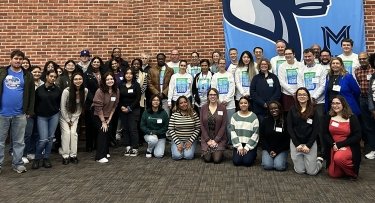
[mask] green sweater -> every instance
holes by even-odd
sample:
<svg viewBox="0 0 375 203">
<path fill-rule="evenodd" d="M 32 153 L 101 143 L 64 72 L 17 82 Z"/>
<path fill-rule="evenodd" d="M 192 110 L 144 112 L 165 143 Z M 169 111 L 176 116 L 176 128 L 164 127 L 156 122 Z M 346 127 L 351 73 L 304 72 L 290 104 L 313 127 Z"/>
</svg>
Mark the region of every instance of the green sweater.
<svg viewBox="0 0 375 203">
<path fill-rule="evenodd" d="M 240 116 L 238 111 L 237 113 L 233 114 L 233 115 L 231 119 L 231 138 L 233 146 L 233 147 L 241 149 L 244 148 L 248 151 L 254 149 L 257 145 L 259 138 L 258 130 L 259 126 L 259 122 L 256 115 L 252 112 L 247 116 L 245 117 L 241 115 Z M 246 145 L 243 147 L 242 143 Z"/>
<path fill-rule="evenodd" d="M 168 128 L 169 118 L 167 113 L 162 109 L 156 112 L 152 112 L 152 111 L 153 110 L 149 109 L 142 114 L 141 122 L 140 126 L 145 135 L 149 135 L 152 134 L 157 135 L 159 139 L 166 138 L 166 132 Z"/>
</svg>

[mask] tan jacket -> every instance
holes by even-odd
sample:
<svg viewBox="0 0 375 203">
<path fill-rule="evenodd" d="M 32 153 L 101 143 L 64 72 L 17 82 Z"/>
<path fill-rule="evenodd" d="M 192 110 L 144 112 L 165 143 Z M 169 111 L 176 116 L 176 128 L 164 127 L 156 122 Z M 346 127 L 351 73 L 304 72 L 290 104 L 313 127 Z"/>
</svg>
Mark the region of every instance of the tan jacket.
<svg viewBox="0 0 375 203">
<path fill-rule="evenodd" d="M 157 94 L 163 93 L 163 98 L 161 99 L 167 99 L 168 93 L 169 84 L 171 77 L 174 73 L 173 69 L 166 66 L 166 67 L 163 80 L 163 90 L 160 90 L 160 73 L 161 67 L 155 66 L 156 67 L 152 67 L 149 71 L 148 84 L 149 91 L 150 91 L 152 95 Z"/>
</svg>

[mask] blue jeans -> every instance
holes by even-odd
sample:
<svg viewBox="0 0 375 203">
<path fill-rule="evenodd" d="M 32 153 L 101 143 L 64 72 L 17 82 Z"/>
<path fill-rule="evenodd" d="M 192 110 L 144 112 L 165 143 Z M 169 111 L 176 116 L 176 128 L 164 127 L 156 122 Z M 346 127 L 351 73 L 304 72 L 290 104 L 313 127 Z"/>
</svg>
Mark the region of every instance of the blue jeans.
<svg viewBox="0 0 375 203">
<path fill-rule="evenodd" d="M 255 160 L 256 160 L 257 152 L 257 148 L 256 146 L 253 150 L 249 150 L 246 155 L 242 156 L 240 156 L 237 152 L 237 148 L 233 148 L 233 164 L 236 166 L 244 166 L 248 167 L 254 164 Z"/>
<path fill-rule="evenodd" d="M 25 157 L 29 154 L 33 153 L 34 150 L 35 152 L 35 143 L 32 143 L 33 140 L 32 139 L 34 124 L 34 119 L 36 119 L 32 117 L 28 117 L 27 120 L 27 124 L 25 130 L 25 134 L 24 138 L 25 142 L 25 147 L 23 155 Z"/>
<path fill-rule="evenodd" d="M 13 154 L 12 165 L 13 167 L 17 167 L 18 165 L 22 165 L 24 164 L 22 160 L 23 152 L 25 147 L 24 138 L 25 131 L 27 120 L 26 122 L 26 117 L 23 113 L 22 115 L 12 116 L 8 117 L 0 115 L 0 169 L 4 160 L 4 156 L 5 142 L 9 132 L 10 130 L 10 134 L 13 147 Z"/>
<path fill-rule="evenodd" d="M 164 155 L 165 148 L 166 138 L 158 139 L 156 135 L 145 135 L 144 138 L 145 140 L 148 144 L 147 148 L 147 152 L 148 152 L 152 153 L 153 151 L 154 156 L 158 158 L 162 158 Z"/>
<path fill-rule="evenodd" d="M 276 157 L 272 158 L 266 150 L 263 150 L 262 153 L 262 165 L 265 170 L 272 170 L 274 169 L 278 171 L 282 171 L 286 170 L 287 166 L 287 163 L 288 151 L 283 151 L 276 155 Z"/>
<path fill-rule="evenodd" d="M 180 160 L 184 158 L 185 159 L 189 160 L 194 158 L 194 156 L 196 145 L 196 141 L 193 142 L 190 149 L 186 149 L 185 146 L 185 144 L 183 144 L 183 148 L 182 152 L 180 152 L 177 150 L 177 146 L 172 140 L 171 145 L 172 159 L 175 160 Z"/>
<path fill-rule="evenodd" d="M 42 153 L 44 150 L 44 158 L 48 159 L 52 148 L 54 135 L 59 121 L 59 113 L 58 113 L 54 115 L 49 117 L 44 117 L 38 116 L 37 118 L 37 122 L 39 134 L 39 141 L 36 148 L 36 152 L 35 159 L 41 159 L 42 157 Z"/>
</svg>

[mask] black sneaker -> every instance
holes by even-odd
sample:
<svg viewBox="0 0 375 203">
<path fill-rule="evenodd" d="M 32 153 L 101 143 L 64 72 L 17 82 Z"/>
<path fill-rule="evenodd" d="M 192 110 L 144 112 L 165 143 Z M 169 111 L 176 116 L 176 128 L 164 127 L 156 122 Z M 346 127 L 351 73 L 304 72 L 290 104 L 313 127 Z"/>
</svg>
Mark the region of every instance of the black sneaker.
<svg viewBox="0 0 375 203">
<path fill-rule="evenodd" d="M 70 157 L 70 162 L 74 164 L 78 164 L 78 162 L 79 162 L 77 157 Z"/>
<path fill-rule="evenodd" d="M 32 169 L 39 169 L 40 167 L 40 159 L 34 159 L 32 165 Z"/>
<path fill-rule="evenodd" d="M 62 162 L 64 166 L 65 165 L 68 165 L 70 161 L 69 162 L 69 158 L 63 158 Z"/>
<path fill-rule="evenodd" d="M 44 158 L 46 159 L 43 159 L 43 167 L 47 168 L 51 168 L 52 166 L 52 165 L 49 159 L 48 158 Z"/>
</svg>

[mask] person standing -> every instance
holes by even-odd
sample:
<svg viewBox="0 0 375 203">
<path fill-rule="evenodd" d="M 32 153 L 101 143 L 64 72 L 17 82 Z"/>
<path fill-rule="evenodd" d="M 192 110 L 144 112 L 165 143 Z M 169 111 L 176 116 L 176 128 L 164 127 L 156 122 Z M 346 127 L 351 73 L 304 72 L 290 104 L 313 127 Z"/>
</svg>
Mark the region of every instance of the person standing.
<svg viewBox="0 0 375 203">
<path fill-rule="evenodd" d="M 46 168 L 51 168 L 52 166 L 50 159 L 51 152 L 56 129 L 59 121 L 60 104 L 62 91 L 55 83 L 57 76 L 57 70 L 49 70 L 46 74 L 46 79 L 45 83 L 36 90 L 35 95 L 35 111 L 37 118 L 37 124 L 39 135 L 39 141 L 36 147 L 36 153 L 35 158 L 32 165 L 32 169 L 38 169 L 40 166 L 40 162 L 42 158 L 42 166 Z"/>
<path fill-rule="evenodd" d="M 107 72 L 102 76 L 100 83 L 100 88 L 96 92 L 93 101 L 92 106 L 94 110 L 94 121 L 97 132 L 97 148 L 96 153 L 95 160 L 100 163 L 108 163 L 107 155 L 109 155 L 109 143 L 111 128 L 116 128 L 114 126 L 117 122 L 117 120 L 113 120 L 112 118 L 115 111 L 119 102 L 119 90 L 116 84 L 115 77 L 112 72 Z"/>
<path fill-rule="evenodd" d="M 358 55 L 357 54 L 353 52 L 353 47 L 354 43 L 352 39 L 348 38 L 346 38 L 341 41 L 341 45 L 343 53 L 337 56 L 341 58 L 342 58 L 343 62 L 344 62 L 345 68 L 350 74 L 352 74 L 356 71 L 354 70 L 360 66 L 358 59 Z"/>
<path fill-rule="evenodd" d="M 60 153 L 62 155 L 63 159 L 62 163 L 65 165 L 69 164 L 69 162 L 76 164 L 78 163 L 77 152 L 78 142 L 78 138 L 77 129 L 79 118 L 84 108 L 84 104 L 88 93 L 88 89 L 83 86 L 83 74 L 79 72 L 75 72 L 71 77 L 70 87 L 64 89 L 62 94 L 60 107 L 61 111 L 60 121 L 61 133 L 61 145 L 62 145 Z"/>
<path fill-rule="evenodd" d="M 179 67 L 179 72 L 172 75 L 172 76 L 169 83 L 168 98 L 168 105 L 170 109 L 173 109 L 176 104 L 176 100 L 181 96 L 186 96 L 189 100 L 191 104 L 192 98 L 192 88 L 193 78 L 191 74 L 187 73 L 187 61 L 181 59 Z"/>
<path fill-rule="evenodd" d="M 278 75 L 278 71 L 281 64 L 282 64 L 286 61 L 284 53 L 285 53 L 286 45 L 286 41 L 281 39 L 276 41 L 276 49 L 277 55 L 271 58 L 270 62 L 272 67 L 271 73 L 272 72 L 276 75 Z"/>
<path fill-rule="evenodd" d="M 125 150 L 124 156 L 138 156 L 139 135 L 138 128 L 138 123 L 140 119 L 140 106 L 141 92 L 141 88 L 139 84 L 136 80 L 135 72 L 133 68 L 126 68 L 124 78 L 124 83 L 120 85 L 119 89 L 120 93 L 119 108 L 119 117 L 125 132 L 124 133 L 124 137 L 126 149 Z"/>
<path fill-rule="evenodd" d="M 149 71 L 148 84 L 149 90 L 152 95 L 157 94 L 159 95 L 162 100 L 162 106 L 165 111 L 170 115 L 169 111 L 168 102 L 168 96 L 169 84 L 171 77 L 174 73 L 173 69 L 168 67 L 165 62 L 166 57 L 163 53 L 159 53 L 156 58 L 157 60 L 157 66 L 152 67 Z"/>
<path fill-rule="evenodd" d="M 362 51 L 358 56 L 359 64 L 360 62 L 360 67 L 355 69 L 355 76 L 360 88 L 360 95 L 359 100 L 361 116 L 359 117 L 362 131 L 362 136 L 365 143 L 365 157 L 368 159 L 375 159 L 375 121 L 372 115 L 371 111 L 374 108 L 369 108 L 372 103 L 372 94 L 368 95 L 371 88 L 375 88 L 372 83 L 370 83 L 371 76 L 375 73 L 375 69 L 370 66 L 368 53 Z"/>
<path fill-rule="evenodd" d="M 13 50 L 10 55 L 10 66 L 0 69 L 0 125 L 0 173 L 4 160 L 4 151 L 6 139 L 9 133 L 13 144 L 12 165 L 13 170 L 19 173 L 23 173 L 27 171 L 22 160 L 22 156 L 25 148 L 24 138 L 27 121 L 27 117 L 34 115 L 35 90 L 33 78 L 30 72 L 23 69 L 21 65 L 25 55 L 21 50 Z"/>
</svg>

